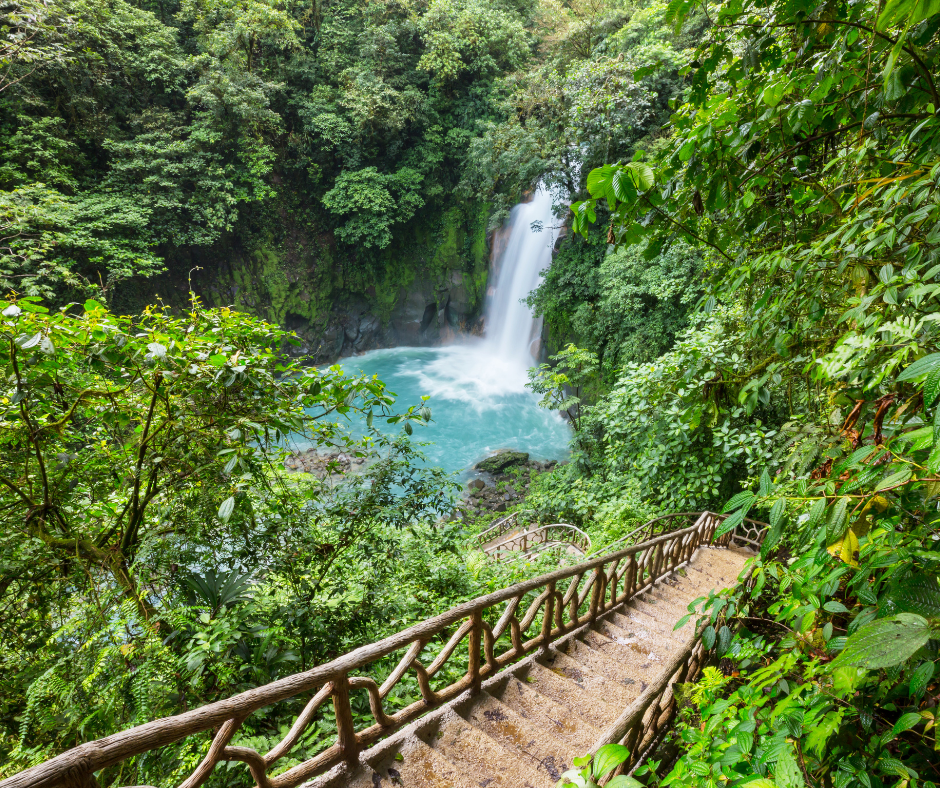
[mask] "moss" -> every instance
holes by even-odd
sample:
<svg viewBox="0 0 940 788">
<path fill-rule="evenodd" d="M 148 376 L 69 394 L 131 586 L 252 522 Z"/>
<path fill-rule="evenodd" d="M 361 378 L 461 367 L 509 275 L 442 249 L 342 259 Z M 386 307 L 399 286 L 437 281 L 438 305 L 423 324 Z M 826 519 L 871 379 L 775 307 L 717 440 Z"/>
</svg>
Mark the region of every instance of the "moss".
<svg viewBox="0 0 940 788">
<path fill-rule="evenodd" d="M 466 308 L 472 314 L 483 306 L 488 270 L 487 222 L 491 206 L 478 202 L 456 202 L 431 204 L 398 233 L 387 250 L 336 248 L 332 236 L 317 225 L 317 217 L 292 194 L 247 214 L 237 233 L 207 249 L 173 250 L 168 257 L 168 272 L 158 278 L 129 283 L 121 297 L 130 310 L 153 301 L 153 293 L 180 307 L 185 303 L 191 270 L 196 291 L 212 306 L 231 305 L 290 328 L 301 328 L 305 322 L 316 330 L 324 330 L 334 313 L 351 308 L 366 309 L 386 324 L 409 292 L 419 289 L 429 296 L 442 289 L 452 290 L 459 282 Z"/>
</svg>

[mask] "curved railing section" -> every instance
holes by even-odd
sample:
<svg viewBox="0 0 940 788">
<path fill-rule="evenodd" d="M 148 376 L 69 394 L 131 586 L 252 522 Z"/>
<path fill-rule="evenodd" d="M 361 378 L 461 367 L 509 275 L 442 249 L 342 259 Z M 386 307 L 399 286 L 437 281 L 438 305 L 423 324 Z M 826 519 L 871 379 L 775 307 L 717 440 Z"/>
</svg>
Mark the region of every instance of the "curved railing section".
<svg viewBox="0 0 940 788">
<path fill-rule="evenodd" d="M 259 788 L 293 788 L 343 762 L 356 766 L 360 752 L 410 722 L 468 690 L 479 691 L 481 682 L 506 666 L 550 644 L 638 594 L 688 560 L 698 548 L 713 541 L 730 542 L 734 534 L 713 539 L 722 518 L 705 511 L 692 525 L 555 571 L 465 603 L 378 642 L 357 649 L 326 664 L 182 714 L 160 719 L 77 747 L 0 782 L 0 788 L 51 788 L 58 786 L 89 788 L 97 785 L 94 773 L 202 732 L 212 736 L 206 756 L 179 788 L 195 788 L 205 782 L 221 761 L 245 762 Z M 291 699 L 307 701 L 287 735 L 266 754 L 236 743 L 241 727 L 255 711 Z M 336 741 L 308 760 L 272 776 L 317 716 L 334 717 L 337 732 Z M 385 703 L 405 676 L 413 676 L 421 696 L 395 712 Z M 355 723 L 349 697 L 364 692 L 371 710 L 371 721 Z M 463 677 L 448 683 L 437 675 L 447 663 L 459 665 Z"/>
<path fill-rule="evenodd" d="M 528 555 L 534 548 L 552 544 L 572 547 L 583 556 L 589 552 L 591 547 L 591 540 L 587 533 L 573 525 L 559 523 L 536 527 L 531 530 L 525 530 L 495 544 L 490 545 L 483 548 L 484 552 L 498 562 L 511 554 Z"/>
<path fill-rule="evenodd" d="M 629 544 L 651 539 L 655 535 L 686 527 L 696 521 L 704 513 L 700 512 L 685 512 L 663 515 L 653 519 L 614 541 L 602 546 L 587 557 L 598 555 Z M 746 518 L 743 522 L 734 528 L 727 542 L 736 546 L 758 550 L 769 527 L 768 523 Z M 720 521 L 724 521 L 728 514 L 711 514 Z"/>
</svg>

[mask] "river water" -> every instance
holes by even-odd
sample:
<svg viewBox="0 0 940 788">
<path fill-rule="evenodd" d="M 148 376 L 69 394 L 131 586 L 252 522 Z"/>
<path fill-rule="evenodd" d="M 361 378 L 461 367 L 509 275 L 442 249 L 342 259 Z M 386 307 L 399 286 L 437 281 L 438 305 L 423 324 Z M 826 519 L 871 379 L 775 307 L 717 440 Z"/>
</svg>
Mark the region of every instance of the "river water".
<svg viewBox="0 0 940 788">
<path fill-rule="evenodd" d="M 415 429 L 414 439 L 431 443 L 422 449 L 429 463 L 466 476 L 473 464 L 496 450 L 507 448 L 527 452 L 536 460 L 559 459 L 567 455 L 570 427 L 557 413 L 538 408 L 536 396 L 526 389 L 527 369 L 536 363 L 534 357 L 541 326 L 521 300 L 538 285 L 542 271 L 550 265 L 552 247 L 556 237 L 550 194 L 538 190 L 531 201 L 514 206 L 504 232 L 505 243 L 494 259 L 485 312 L 485 338 L 466 337 L 444 347 L 403 347 L 378 350 L 340 360 L 344 370 L 378 376 L 397 397 L 398 406 L 419 405 L 421 396 L 429 394 L 433 423 Z"/>
</svg>

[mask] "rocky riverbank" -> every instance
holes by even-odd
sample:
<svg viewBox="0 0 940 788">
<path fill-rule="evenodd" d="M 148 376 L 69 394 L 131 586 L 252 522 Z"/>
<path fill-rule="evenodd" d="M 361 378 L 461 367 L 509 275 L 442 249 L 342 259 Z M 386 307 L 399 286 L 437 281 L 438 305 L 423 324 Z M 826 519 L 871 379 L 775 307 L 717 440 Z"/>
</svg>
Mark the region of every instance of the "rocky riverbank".
<svg viewBox="0 0 940 788">
<path fill-rule="evenodd" d="M 291 454 L 285 461 L 285 466 L 288 471 L 309 473 L 323 479 L 331 475 L 337 475 L 360 470 L 365 463 L 365 459 L 336 450 L 318 450 L 314 447 L 303 451 Z"/>
<path fill-rule="evenodd" d="M 543 462 L 530 460 L 527 453 L 511 451 L 501 451 L 478 463 L 474 468 L 481 475 L 468 483 L 463 495 L 462 508 L 466 516 L 475 518 L 485 516 L 491 513 L 502 513 L 523 501 L 528 493 L 533 477 L 539 473 L 549 470 L 559 463 L 553 460 Z"/>
</svg>

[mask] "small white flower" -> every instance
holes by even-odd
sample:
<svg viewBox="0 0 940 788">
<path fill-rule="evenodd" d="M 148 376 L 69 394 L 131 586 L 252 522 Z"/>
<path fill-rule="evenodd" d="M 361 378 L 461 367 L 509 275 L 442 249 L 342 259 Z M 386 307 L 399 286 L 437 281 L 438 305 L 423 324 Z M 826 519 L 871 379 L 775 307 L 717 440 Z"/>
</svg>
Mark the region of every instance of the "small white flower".
<svg viewBox="0 0 940 788">
<path fill-rule="evenodd" d="M 15 305 L 11 305 L 2 310 L 2 315 L 10 318 L 18 316 L 22 313 L 22 309 Z"/>
</svg>

